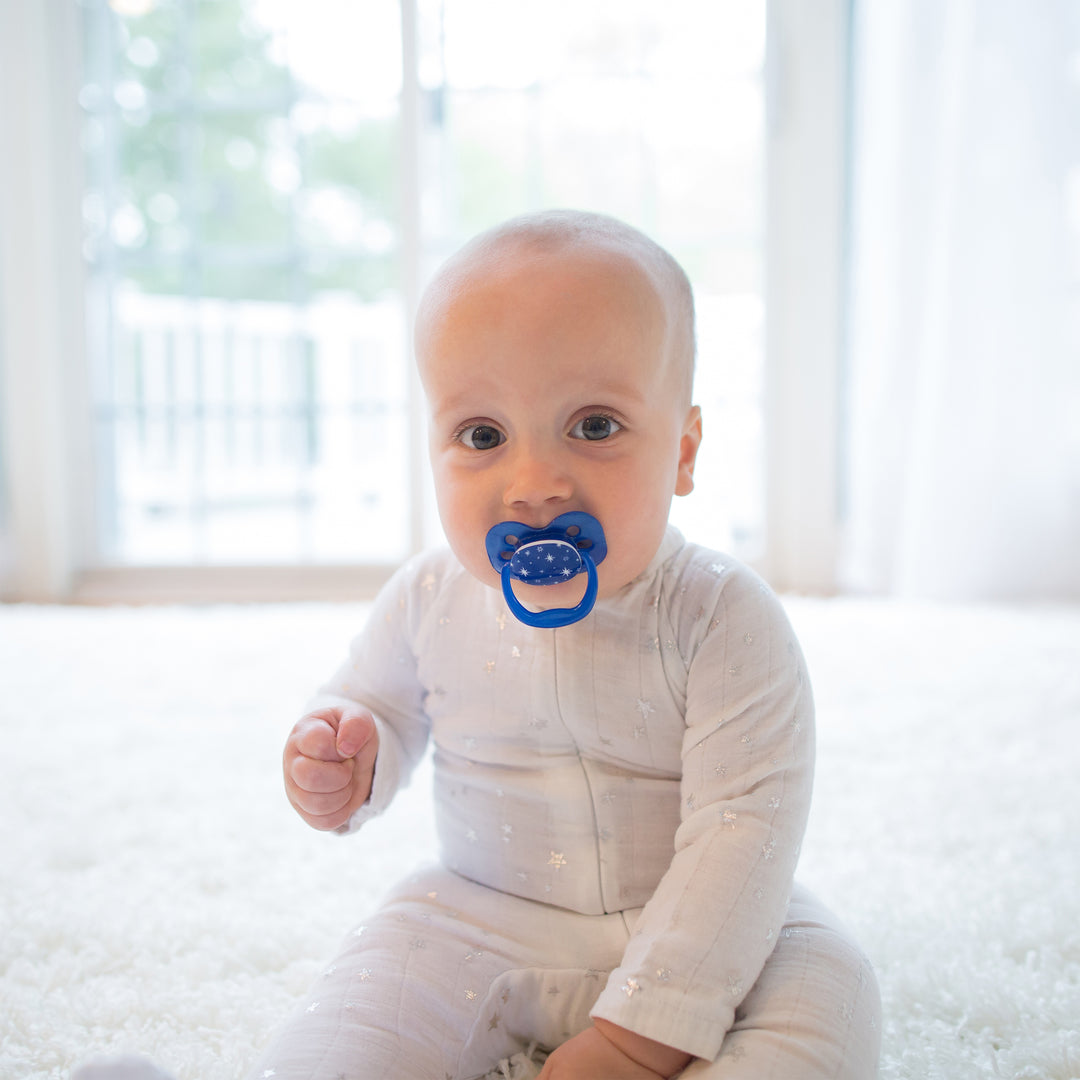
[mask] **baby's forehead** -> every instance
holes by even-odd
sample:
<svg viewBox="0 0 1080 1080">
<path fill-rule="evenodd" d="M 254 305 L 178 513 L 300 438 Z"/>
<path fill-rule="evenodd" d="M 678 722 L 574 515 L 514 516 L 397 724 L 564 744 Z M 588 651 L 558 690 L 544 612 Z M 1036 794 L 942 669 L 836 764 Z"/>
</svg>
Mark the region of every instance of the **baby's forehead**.
<svg viewBox="0 0 1080 1080">
<path fill-rule="evenodd" d="M 629 244 L 598 237 L 555 238 L 526 232 L 509 232 L 483 238 L 462 250 L 440 269 L 426 291 L 420 310 L 421 321 L 433 319 L 437 322 L 460 304 L 514 290 L 546 292 L 579 301 L 606 297 L 622 304 L 647 307 L 663 317 L 670 314 L 673 299 L 646 257 Z"/>
</svg>

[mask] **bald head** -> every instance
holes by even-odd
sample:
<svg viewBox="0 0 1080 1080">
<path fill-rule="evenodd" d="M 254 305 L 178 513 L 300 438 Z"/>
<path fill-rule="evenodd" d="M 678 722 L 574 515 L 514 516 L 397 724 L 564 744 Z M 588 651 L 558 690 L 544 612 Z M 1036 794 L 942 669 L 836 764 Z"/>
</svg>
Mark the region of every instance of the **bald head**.
<svg viewBox="0 0 1080 1080">
<path fill-rule="evenodd" d="M 422 297 L 417 318 L 417 355 L 423 357 L 423 345 L 431 325 L 439 322 L 446 309 L 470 289 L 520 272 L 523 267 L 543 265 L 547 261 L 579 257 L 582 261 L 607 263 L 639 279 L 642 286 L 653 294 L 664 321 L 664 355 L 660 358 L 679 385 L 679 397 L 688 405 L 691 397 L 695 351 L 694 307 L 691 286 L 682 268 L 666 250 L 636 229 L 610 216 L 571 210 L 552 210 L 518 216 L 477 236 L 442 265 Z"/>
</svg>

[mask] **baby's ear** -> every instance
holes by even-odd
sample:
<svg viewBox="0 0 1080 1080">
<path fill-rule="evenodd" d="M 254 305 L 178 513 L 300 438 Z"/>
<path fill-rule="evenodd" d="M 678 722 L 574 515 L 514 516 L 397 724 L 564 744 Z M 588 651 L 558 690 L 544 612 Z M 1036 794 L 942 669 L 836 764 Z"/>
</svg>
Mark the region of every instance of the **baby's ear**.
<svg viewBox="0 0 1080 1080">
<path fill-rule="evenodd" d="M 681 437 L 679 458 L 675 489 L 675 495 L 688 495 L 693 489 L 694 485 L 693 476 L 696 459 L 702 436 L 702 423 L 700 406 L 693 405 L 688 412 Z"/>
</svg>

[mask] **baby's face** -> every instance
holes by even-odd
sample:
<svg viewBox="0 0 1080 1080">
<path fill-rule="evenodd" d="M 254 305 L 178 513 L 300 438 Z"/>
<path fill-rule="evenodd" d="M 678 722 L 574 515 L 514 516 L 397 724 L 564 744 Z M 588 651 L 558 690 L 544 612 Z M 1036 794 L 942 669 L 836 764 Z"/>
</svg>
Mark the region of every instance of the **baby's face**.
<svg viewBox="0 0 1080 1080">
<path fill-rule="evenodd" d="M 665 306 L 644 274 L 628 259 L 601 252 L 494 258 L 424 311 L 417 331 L 417 358 L 431 413 L 431 458 L 440 514 L 450 545 L 461 562 L 479 580 L 496 587 L 500 579 L 487 558 L 484 542 L 490 528 L 509 519 L 536 528 L 569 511 L 585 511 L 600 520 L 609 550 L 598 569 L 600 597 L 612 595 L 645 569 L 662 541 L 672 495 L 689 493 L 700 430 L 699 411 L 686 404 L 684 382 L 667 356 Z M 521 601 L 538 608 L 574 606 L 584 591 L 584 574 L 562 585 L 513 587 Z"/>
</svg>

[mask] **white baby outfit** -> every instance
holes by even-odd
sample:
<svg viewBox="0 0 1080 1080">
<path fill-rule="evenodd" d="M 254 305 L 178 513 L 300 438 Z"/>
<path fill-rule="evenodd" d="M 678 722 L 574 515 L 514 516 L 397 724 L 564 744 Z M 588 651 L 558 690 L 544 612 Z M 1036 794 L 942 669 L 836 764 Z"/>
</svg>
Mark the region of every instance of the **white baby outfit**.
<svg viewBox="0 0 1080 1080">
<path fill-rule="evenodd" d="M 376 716 L 380 743 L 372 796 L 349 824 L 350 831 L 384 810 L 432 739 L 440 862 L 395 889 L 378 913 L 350 935 L 325 976 L 261 1060 L 251 1076 L 312 1080 L 472 1080 L 533 1041 L 552 1049 L 600 1017 L 696 1056 L 684 1077 L 798 1080 L 830 1076 L 866 1080 L 876 1074 L 879 1004 L 872 970 L 827 911 L 791 882 L 811 800 L 814 708 L 801 652 L 778 601 L 760 580 L 732 558 L 692 545 L 671 528 L 646 572 L 579 622 L 556 630 L 533 629 L 512 618 L 499 591 L 475 581 L 447 551 L 421 556 L 384 588 L 351 655 L 310 707 L 361 703 Z"/>
</svg>

